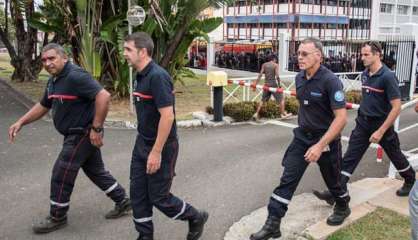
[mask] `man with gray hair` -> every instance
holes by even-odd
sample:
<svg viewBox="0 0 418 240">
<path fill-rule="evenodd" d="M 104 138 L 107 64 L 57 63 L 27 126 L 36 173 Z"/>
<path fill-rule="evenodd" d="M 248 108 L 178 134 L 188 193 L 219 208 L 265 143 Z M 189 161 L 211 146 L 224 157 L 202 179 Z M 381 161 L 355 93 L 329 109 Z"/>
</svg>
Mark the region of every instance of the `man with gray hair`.
<svg viewBox="0 0 418 240">
<path fill-rule="evenodd" d="M 42 118 L 51 108 L 54 125 L 58 132 L 64 136 L 64 141 L 62 149 L 55 163 L 52 173 L 50 199 L 50 214 L 42 221 L 33 226 L 33 232 L 38 233 L 50 233 L 67 225 L 67 213 L 70 203 L 70 198 L 79 169 L 81 168 L 93 183 L 97 185 L 103 192 L 115 202 L 115 208 L 104 216 L 108 219 L 120 217 L 131 209 L 130 201 L 127 197 L 124 189 L 105 168 L 102 158 L 100 148 L 103 144 L 103 124 L 109 108 L 110 94 L 100 86 L 98 82 L 87 72 L 81 68 L 69 62 L 64 49 L 58 44 L 52 43 L 43 47 L 41 59 L 43 66 L 47 72 L 51 74 L 41 101 L 31 108 L 28 112 L 9 128 L 9 139 L 12 143 L 23 126 Z"/>
<path fill-rule="evenodd" d="M 323 57 L 321 41 L 313 38 L 308 38 L 301 42 L 297 52 L 299 66 L 302 71 L 298 73 L 295 80 L 296 84 L 296 93 L 300 106 L 298 114 L 298 127 L 294 129 L 294 137 L 283 158 L 282 164 L 284 168 L 280 183 L 273 191 L 268 206 L 268 217 L 262 229 L 250 236 L 250 240 L 267 240 L 271 238 L 277 238 L 281 236 L 280 228 L 281 220 L 285 215 L 294 193 L 305 171 L 310 163 L 318 163 L 322 175 L 328 188 L 337 201 L 333 213 L 327 220 L 328 225 L 340 225 L 351 212 L 348 206 L 348 193 L 344 191 L 340 184 L 340 165 L 342 157 L 340 135 L 347 121 L 346 106 L 342 83 L 338 77 L 320 63 Z"/>
</svg>

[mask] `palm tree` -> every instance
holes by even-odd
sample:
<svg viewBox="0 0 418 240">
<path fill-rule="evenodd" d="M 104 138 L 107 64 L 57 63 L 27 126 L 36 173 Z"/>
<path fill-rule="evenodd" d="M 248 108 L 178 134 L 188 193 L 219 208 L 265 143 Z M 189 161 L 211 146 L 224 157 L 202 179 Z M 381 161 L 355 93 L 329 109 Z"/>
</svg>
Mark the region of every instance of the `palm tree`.
<svg viewBox="0 0 418 240">
<path fill-rule="evenodd" d="M 64 41 L 72 46 L 73 58 L 101 81 L 111 82 L 117 94 L 121 96 L 127 96 L 129 87 L 128 73 L 128 66 L 123 58 L 123 40 L 128 31 L 128 24 L 126 18 L 128 0 L 117 1 L 113 0 L 96 0 L 92 1 L 78 0 L 44 0 L 44 2 L 51 3 L 40 12 L 37 16 L 32 18 L 31 25 L 46 32 L 52 32 L 56 35 L 63 36 Z M 148 13 L 144 24 L 134 29 L 136 31 L 145 31 L 151 35 L 155 43 L 154 59 L 171 73 L 176 80 L 185 74 L 191 74 L 183 68 L 186 63 L 184 57 L 192 41 L 197 37 L 202 37 L 208 39 L 208 33 L 212 31 L 222 23 L 222 18 L 211 18 L 202 20 L 196 19 L 200 12 L 209 7 L 218 7 L 233 0 L 131 0 L 132 5 L 141 5 Z M 47 14 L 52 11 L 55 15 Z"/>
<path fill-rule="evenodd" d="M 4 12 L 5 21 L 2 21 L 0 28 L 0 38 L 7 48 L 11 61 L 11 65 L 15 68 L 11 78 L 16 81 L 32 81 L 37 79 L 38 75 L 42 68 L 42 66 L 39 53 L 37 51 L 37 36 L 38 32 L 37 29 L 27 25 L 27 21 L 35 12 L 34 1 L 26 0 L 6 0 Z M 9 34 L 10 24 L 14 26 L 16 43 L 17 44 L 13 44 L 13 40 Z M 11 21 L 9 24 L 9 12 Z"/>
</svg>

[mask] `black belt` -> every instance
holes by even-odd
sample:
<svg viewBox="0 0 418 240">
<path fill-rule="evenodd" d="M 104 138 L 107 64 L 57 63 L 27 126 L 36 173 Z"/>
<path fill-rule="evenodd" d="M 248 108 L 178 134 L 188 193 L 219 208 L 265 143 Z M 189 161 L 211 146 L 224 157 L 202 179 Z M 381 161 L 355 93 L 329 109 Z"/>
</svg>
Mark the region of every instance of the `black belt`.
<svg viewBox="0 0 418 240">
<path fill-rule="evenodd" d="M 154 145 L 156 140 L 157 139 L 148 139 L 144 137 L 139 134 L 138 136 L 141 138 L 146 145 Z M 172 137 L 168 137 L 165 144 L 170 143 L 174 141 L 177 141 L 178 139 L 178 137 L 176 136 Z"/>
<path fill-rule="evenodd" d="M 90 126 L 85 128 L 81 127 L 69 128 L 66 135 L 85 135 L 89 133 L 91 128 Z"/>
<path fill-rule="evenodd" d="M 322 137 L 326 132 L 326 130 L 315 130 L 304 128 L 300 128 L 300 129 L 306 137 L 310 139 Z"/>
<path fill-rule="evenodd" d="M 383 119 L 383 121 L 387 118 L 383 116 L 380 117 L 376 116 L 369 116 L 362 114 L 359 112 L 358 115 L 358 117 L 364 120 L 369 121 L 382 121 Z"/>
</svg>

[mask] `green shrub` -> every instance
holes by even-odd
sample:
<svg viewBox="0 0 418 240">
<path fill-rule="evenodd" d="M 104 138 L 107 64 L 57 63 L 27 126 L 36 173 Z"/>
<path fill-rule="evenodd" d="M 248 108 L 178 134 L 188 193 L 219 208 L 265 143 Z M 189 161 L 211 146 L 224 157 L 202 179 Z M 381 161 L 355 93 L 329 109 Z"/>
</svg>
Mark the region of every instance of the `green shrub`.
<svg viewBox="0 0 418 240">
<path fill-rule="evenodd" d="M 293 113 L 291 114 L 296 115 L 298 114 L 299 104 L 298 99 L 297 101 L 296 97 L 287 97 L 285 100 L 285 108 L 288 113 Z"/>
<path fill-rule="evenodd" d="M 241 102 L 237 103 L 228 103 L 223 106 L 224 115 L 232 117 L 236 122 L 246 121 L 250 120 L 256 110 L 256 102 Z"/>
<path fill-rule="evenodd" d="M 237 122 L 243 121 L 247 121 L 251 119 L 255 112 L 257 107 L 258 102 L 240 102 L 236 103 L 228 103 L 224 105 L 223 110 L 225 116 L 229 116 L 233 118 Z M 260 118 L 276 118 L 280 117 L 280 113 L 278 104 L 274 101 L 270 100 L 264 105 L 260 111 Z M 288 113 L 292 113 L 294 115 L 298 115 L 299 104 L 298 100 L 294 96 L 285 98 L 285 108 Z M 346 102 L 359 104 L 361 100 L 361 91 L 352 90 L 345 93 Z M 213 108 L 209 106 L 206 108 L 206 112 L 213 115 Z"/>
<path fill-rule="evenodd" d="M 231 117 L 237 122 L 246 121 L 250 120 L 256 111 L 257 106 L 258 102 L 240 102 L 236 103 L 230 103 L 224 104 L 223 109 L 224 115 Z M 276 118 L 280 117 L 280 112 L 278 104 L 274 101 L 270 100 L 264 105 L 260 111 L 260 118 Z M 286 111 L 293 114 L 293 115 L 297 115 L 299 106 L 298 100 L 294 97 L 287 97 L 286 100 L 285 107 Z M 205 110 L 208 114 L 213 114 L 213 107 L 207 106 Z"/>
<path fill-rule="evenodd" d="M 270 100 L 261 108 L 260 113 L 259 113 L 261 118 L 279 118 L 280 116 L 280 112 L 279 105 L 275 102 L 277 101 L 272 101 Z"/>
<path fill-rule="evenodd" d="M 351 90 L 345 93 L 345 98 L 346 102 L 351 103 L 359 104 L 362 98 L 361 91 L 357 90 Z"/>
</svg>

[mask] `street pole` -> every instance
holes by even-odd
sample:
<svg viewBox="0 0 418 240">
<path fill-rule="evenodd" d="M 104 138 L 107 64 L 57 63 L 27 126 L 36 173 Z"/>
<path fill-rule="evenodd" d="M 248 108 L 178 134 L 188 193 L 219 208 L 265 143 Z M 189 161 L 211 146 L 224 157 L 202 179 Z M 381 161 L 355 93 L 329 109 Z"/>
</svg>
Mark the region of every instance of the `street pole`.
<svg viewBox="0 0 418 240">
<path fill-rule="evenodd" d="M 127 14 L 128 26 L 128 33 L 132 35 L 132 26 L 138 26 L 142 24 L 145 20 L 146 16 L 146 12 L 145 11 L 142 7 L 137 5 L 131 6 L 131 4 L 130 0 L 128 0 L 128 10 Z M 130 112 L 134 114 L 134 109 L 133 104 L 134 106 L 133 99 L 133 71 L 132 66 L 129 66 L 129 90 L 130 98 L 129 96 L 130 102 Z"/>
<path fill-rule="evenodd" d="M 134 114 L 133 103 L 133 72 L 132 74 L 133 69 L 132 66 L 129 66 L 129 102 L 129 109 L 131 114 Z M 129 35 L 132 34 L 132 26 L 130 22 L 128 20 L 128 33 Z M 128 0 L 128 9 L 132 8 L 131 7 L 131 0 Z"/>
</svg>

